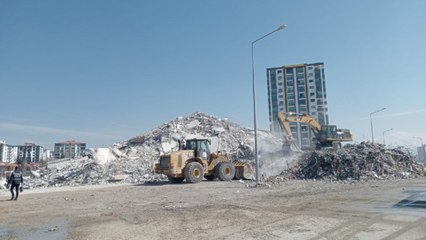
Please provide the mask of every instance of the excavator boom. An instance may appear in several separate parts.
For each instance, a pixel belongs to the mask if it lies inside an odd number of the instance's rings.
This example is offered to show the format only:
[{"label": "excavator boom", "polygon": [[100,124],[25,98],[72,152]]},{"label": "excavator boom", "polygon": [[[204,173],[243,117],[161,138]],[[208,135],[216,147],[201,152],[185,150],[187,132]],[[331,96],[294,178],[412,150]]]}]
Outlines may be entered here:
[{"label": "excavator boom", "polygon": [[290,141],[290,144],[293,145],[296,150],[300,152],[302,151],[296,142],[291,131],[290,124],[288,123],[292,122],[288,120],[288,116],[287,114],[283,112],[279,112],[278,115],[278,119],[281,127],[283,131],[286,135],[285,136],[286,140]]},{"label": "excavator boom", "polygon": [[313,117],[306,114],[293,113],[291,112],[287,113],[283,112],[278,112],[278,120],[283,130],[286,134],[287,139],[288,139],[295,145],[297,145],[293,137],[290,126],[290,122],[296,122],[305,123],[310,126],[314,133],[315,137],[318,142],[317,147],[329,147],[335,144],[339,144],[345,141],[352,141],[352,136],[349,130],[345,129],[341,130],[334,125],[327,125],[321,126],[318,120]]}]

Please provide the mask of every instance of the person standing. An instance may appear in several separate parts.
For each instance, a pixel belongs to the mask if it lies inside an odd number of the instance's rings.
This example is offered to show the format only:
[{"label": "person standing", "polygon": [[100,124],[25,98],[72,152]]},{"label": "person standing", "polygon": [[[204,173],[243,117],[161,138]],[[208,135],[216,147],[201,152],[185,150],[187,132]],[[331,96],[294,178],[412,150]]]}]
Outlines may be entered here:
[{"label": "person standing", "polygon": [[[20,166],[16,166],[14,171],[9,178],[7,183],[8,187],[11,185],[10,192],[11,190],[12,198],[9,200],[17,200],[18,198],[20,189],[19,188],[22,183],[23,185],[23,176],[22,172],[19,167]],[[16,197],[13,190],[15,189]]]}]

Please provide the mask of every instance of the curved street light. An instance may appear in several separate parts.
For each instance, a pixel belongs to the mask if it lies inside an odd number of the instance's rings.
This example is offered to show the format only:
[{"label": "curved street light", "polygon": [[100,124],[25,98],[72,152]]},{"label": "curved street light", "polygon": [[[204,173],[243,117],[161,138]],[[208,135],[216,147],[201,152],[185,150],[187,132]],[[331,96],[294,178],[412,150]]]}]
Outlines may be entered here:
[{"label": "curved street light", "polygon": [[370,119],[371,129],[372,143],[374,143],[374,139],[373,126],[372,115],[381,111],[385,110],[387,108],[384,108],[377,110],[371,113],[370,114]]},{"label": "curved street light", "polygon": [[251,50],[252,70],[252,81],[253,101],[253,108],[254,128],[254,134],[255,146],[254,151],[255,155],[256,173],[256,180],[258,184],[260,182],[259,173],[258,149],[257,140],[257,133],[256,112],[256,102],[255,98],[256,94],[255,87],[255,81],[254,52],[254,44],[259,41],[272,34],[278,31],[282,30],[287,27],[285,26],[287,25],[283,24],[273,31],[257,39],[251,43]]},{"label": "curved street light", "polygon": [[383,144],[386,145],[385,140],[385,133],[393,130],[392,128],[384,131],[383,132]]}]

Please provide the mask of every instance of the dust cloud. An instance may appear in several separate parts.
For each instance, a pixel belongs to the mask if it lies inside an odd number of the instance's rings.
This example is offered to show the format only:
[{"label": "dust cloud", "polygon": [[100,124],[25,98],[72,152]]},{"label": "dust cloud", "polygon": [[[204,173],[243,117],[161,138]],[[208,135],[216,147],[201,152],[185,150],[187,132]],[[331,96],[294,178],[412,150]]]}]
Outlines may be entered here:
[{"label": "dust cloud", "polygon": [[273,144],[265,138],[261,138],[259,142],[259,150],[258,154],[259,162],[259,167],[260,175],[264,177],[276,176],[282,173],[283,171],[296,165],[302,153],[284,148],[283,149],[283,145]]}]

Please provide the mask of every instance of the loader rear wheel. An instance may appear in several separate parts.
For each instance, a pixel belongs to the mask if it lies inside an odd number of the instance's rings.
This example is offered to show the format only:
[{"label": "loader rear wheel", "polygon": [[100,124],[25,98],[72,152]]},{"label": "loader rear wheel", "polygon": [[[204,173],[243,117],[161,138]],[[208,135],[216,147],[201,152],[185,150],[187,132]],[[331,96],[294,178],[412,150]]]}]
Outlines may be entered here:
[{"label": "loader rear wheel", "polygon": [[175,177],[167,176],[170,183],[175,183],[173,184],[178,183],[182,183],[184,179],[183,177]]},{"label": "loader rear wheel", "polygon": [[204,176],[204,172],[203,168],[201,164],[197,162],[191,162],[189,163],[188,163],[184,170],[185,178],[187,182],[192,183],[197,183],[203,180]]},{"label": "loader rear wheel", "polygon": [[221,162],[216,166],[215,171],[215,175],[222,181],[229,181],[233,179],[235,175],[235,166],[230,162]]}]

